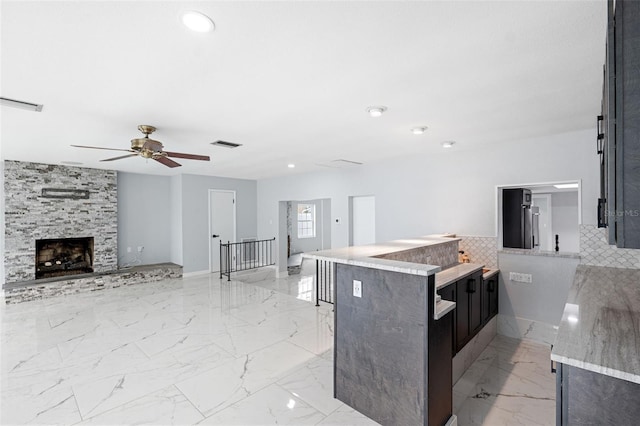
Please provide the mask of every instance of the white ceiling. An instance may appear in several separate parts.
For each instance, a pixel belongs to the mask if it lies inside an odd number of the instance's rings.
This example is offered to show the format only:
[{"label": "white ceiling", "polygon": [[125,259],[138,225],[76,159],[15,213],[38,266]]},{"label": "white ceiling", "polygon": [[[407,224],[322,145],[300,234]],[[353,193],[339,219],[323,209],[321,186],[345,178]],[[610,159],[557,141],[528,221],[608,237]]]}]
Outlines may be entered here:
[{"label": "white ceiling", "polygon": [[[369,163],[396,156],[436,155],[444,140],[456,140],[455,150],[481,149],[490,144],[593,127],[600,105],[606,22],[606,1],[417,2],[399,1],[248,2],[68,1],[64,2],[1,1],[1,96],[44,104],[41,114],[1,106],[1,142],[3,159],[56,163],[75,160],[85,166],[151,174],[190,173],[253,179],[324,169],[317,164],[343,159]],[[184,167],[169,169],[154,161],[135,157],[103,164],[98,160],[118,156],[118,152],[71,148],[70,143],[128,149],[130,139],[141,136],[136,127],[143,123],[158,127],[153,137],[165,143],[165,150],[210,155],[212,163],[177,159]],[[202,11],[215,21],[216,31],[205,35],[189,32],[179,21],[180,12],[188,9]],[[379,104],[388,106],[387,114],[375,119],[366,115],[365,107]],[[208,145],[218,139],[244,144],[241,148],[227,149]],[[410,129],[423,124],[430,129],[422,136],[411,135]]]}]

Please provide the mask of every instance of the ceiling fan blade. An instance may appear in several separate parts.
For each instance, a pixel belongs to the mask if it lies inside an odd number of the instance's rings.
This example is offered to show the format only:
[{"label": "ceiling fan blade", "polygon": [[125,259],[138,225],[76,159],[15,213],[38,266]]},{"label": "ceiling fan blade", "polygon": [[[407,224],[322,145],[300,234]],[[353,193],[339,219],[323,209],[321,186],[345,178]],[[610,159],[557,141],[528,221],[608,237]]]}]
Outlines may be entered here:
[{"label": "ceiling fan blade", "polygon": [[138,156],[138,154],[137,153],[133,154],[130,154],[116,157],[107,159],[99,160],[103,162],[108,161],[112,161],[126,158],[131,157]]},{"label": "ceiling fan blade", "polygon": [[162,156],[154,156],[153,159],[167,166],[172,168],[181,166],[182,165],[166,157]]},{"label": "ceiling fan blade", "polygon": [[91,146],[75,145],[71,145],[69,146],[76,147],[85,148],[96,149],[107,150],[118,151],[131,152],[135,152],[135,151],[128,149],[117,149],[113,148],[97,147]]},{"label": "ceiling fan blade", "polygon": [[196,160],[210,161],[210,156],[191,154],[181,153],[175,152],[163,151],[168,157],[179,158],[189,159]]}]

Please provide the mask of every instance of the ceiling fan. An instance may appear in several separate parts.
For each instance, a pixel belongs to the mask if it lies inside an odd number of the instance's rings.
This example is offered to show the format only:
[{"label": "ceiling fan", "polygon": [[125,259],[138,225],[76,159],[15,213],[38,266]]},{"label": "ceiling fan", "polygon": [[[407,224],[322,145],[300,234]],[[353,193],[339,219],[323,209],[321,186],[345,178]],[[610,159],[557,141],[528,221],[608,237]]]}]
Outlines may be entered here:
[{"label": "ceiling fan", "polygon": [[153,126],[147,125],[139,125],[138,128],[145,136],[142,138],[136,138],[131,140],[131,149],[120,149],[78,145],[70,145],[73,147],[87,148],[129,152],[131,154],[105,159],[99,161],[112,161],[136,156],[140,156],[144,158],[156,160],[166,166],[172,168],[182,166],[168,157],[207,161],[211,161],[209,156],[172,152],[163,150],[163,144],[148,137],[157,129]]}]

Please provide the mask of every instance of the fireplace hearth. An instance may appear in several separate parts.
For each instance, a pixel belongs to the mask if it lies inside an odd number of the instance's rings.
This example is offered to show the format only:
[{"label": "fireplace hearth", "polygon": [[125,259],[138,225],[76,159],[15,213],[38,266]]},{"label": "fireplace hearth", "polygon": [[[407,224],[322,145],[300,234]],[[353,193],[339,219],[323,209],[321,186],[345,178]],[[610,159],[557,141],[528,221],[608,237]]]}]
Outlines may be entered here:
[{"label": "fireplace hearth", "polygon": [[86,237],[84,238],[42,239],[36,241],[36,255],[35,259],[36,279],[57,277],[62,276],[89,273],[93,272],[93,259],[94,237]]}]

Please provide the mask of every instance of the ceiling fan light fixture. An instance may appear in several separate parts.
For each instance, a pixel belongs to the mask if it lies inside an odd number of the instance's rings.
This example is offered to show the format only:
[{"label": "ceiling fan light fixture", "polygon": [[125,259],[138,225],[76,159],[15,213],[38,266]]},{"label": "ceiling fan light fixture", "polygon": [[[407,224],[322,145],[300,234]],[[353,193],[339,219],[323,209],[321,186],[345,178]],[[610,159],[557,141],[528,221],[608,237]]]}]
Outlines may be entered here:
[{"label": "ceiling fan light fixture", "polygon": [[368,114],[372,117],[380,117],[385,111],[386,113],[387,107],[385,106],[371,106],[366,109],[366,110]]},{"label": "ceiling fan light fixture", "polygon": [[194,11],[188,11],[183,13],[181,18],[184,25],[189,29],[195,32],[205,33],[214,31],[215,25],[211,18],[200,12]]}]

